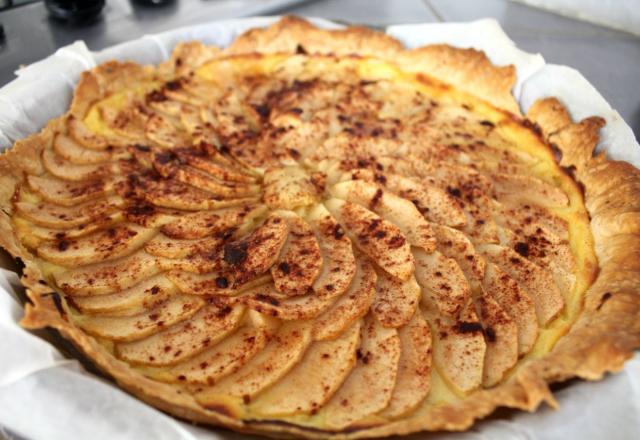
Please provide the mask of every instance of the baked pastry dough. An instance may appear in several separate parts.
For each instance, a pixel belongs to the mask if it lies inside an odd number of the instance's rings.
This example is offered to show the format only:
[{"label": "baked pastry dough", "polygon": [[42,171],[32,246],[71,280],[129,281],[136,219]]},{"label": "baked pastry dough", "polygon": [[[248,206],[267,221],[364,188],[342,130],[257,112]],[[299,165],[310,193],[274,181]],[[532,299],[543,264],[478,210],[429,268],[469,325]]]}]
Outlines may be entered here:
[{"label": "baked pastry dough", "polygon": [[83,74],[68,112],[0,157],[1,185],[0,244],[25,264],[22,280],[30,297],[22,324],[28,328],[54,327],[120,386],[150,404],[184,419],[274,436],[357,438],[401,434],[424,430],[463,430],[499,406],[533,410],[542,402],[557,406],[547,384],[577,377],[593,380],[618,369],[640,344],[640,196],[640,170],[593,152],[603,120],[595,116],[574,124],[556,98],[537,101],[524,118],[510,92],[515,80],[514,67],[493,67],[481,52],[439,45],[407,50],[392,38],[361,27],[327,32],[296,18],[286,18],[268,29],[251,29],[222,51],[196,42],[179,44],[169,60],[157,67],[111,61]]}]

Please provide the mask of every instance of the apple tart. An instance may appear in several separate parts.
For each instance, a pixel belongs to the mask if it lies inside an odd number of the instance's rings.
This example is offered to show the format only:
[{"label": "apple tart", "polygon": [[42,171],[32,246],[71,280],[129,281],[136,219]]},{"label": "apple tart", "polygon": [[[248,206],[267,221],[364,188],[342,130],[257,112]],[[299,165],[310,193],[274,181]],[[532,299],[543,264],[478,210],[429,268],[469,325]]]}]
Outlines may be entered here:
[{"label": "apple tart", "polygon": [[322,30],[291,16],[266,29],[251,29],[223,50],[196,42],[179,44],[169,60],[156,67],[111,61],[82,74],[69,111],[1,156],[1,245],[25,264],[22,277],[29,298],[22,323],[27,328],[54,327],[124,389],[160,409],[187,420],[273,436],[360,438],[433,430],[463,430],[499,406],[533,411],[541,402],[556,406],[548,384],[576,377],[592,380],[619,369],[640,345],[640,170],[593,152],[604,120],[596,116],[574,123],[560,102],[552,97],[537,101],[524,117],[510,91],[516,80],[513,66],[494,67],[481,52],[438,45],[409,50],[390,37],[367,29]]}]

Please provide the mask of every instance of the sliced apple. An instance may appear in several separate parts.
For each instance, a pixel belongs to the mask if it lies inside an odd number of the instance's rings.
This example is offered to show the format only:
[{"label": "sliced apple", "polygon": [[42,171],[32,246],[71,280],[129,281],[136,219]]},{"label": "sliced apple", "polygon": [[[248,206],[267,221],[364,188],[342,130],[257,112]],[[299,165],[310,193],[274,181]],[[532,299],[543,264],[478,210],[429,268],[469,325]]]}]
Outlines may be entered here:
[{"label": "sliced apple", "polygon": [[75,206],[82,203],[100,198],[105,196],[111,192],[113,188],[113,182],[104,180],[85,182],[69,182],[49,177],[29,176],[27,178],[30,187],[44,199],[49,202],[64,206]]},{"label": "sliced apple", "polygon": [[468,307],[462,311],[459,321],[454,321],[444,317],[426,317],[431,325],[434,339],[433,352],[433,360],[438,370],[452,387],[460,394],[466,394],[479,387],[483,379],[483,368],[486,346],[481,325],[475,312],[472,307]]},{"label": "sliced apple", "polygon": [[[219,153],[213,155],[213,158],[210,157],[209,150],[204,154],[196,154],[191,150],[183,150],[177,149],[176,153],[182,160],[193,167],[209,174],[222,181],[228,182],[249,183],[255,183],[256,179],[248,170],[239,169],[240,166],[223,157],[221,162]],[[220,164],[211,160],[215,158]]]},{"label": "sliced apple", "polygon": [[410,412],[422,402],[430,391],[431,385],[432,341],[431,329],[418,310],[407,325],[398,330],[401,349],[396,383],[388,405],[381,413],[382,416],[390,418],[398,418]]},{"label": "sliced apple", "polygon": [[477,248],[479,252],[515,279],[530,296],[534,303],[539,324],[545,325],[557,316],[562,310],[564,306],[564,301],[562,293],[555,283],[552,275],[511,249],[496,245],[483,245]]},{"label": "sliced apple", "polygon": [[307,323],[296,321],[290,321],[283,324],[273,336],[265,348],[238,371],[224,378],[212,387],[200,392],[195,395],[196,400],[205,407],[209,404],[218,400],[219,396],[232,396],[241,397],[248,402],[261,392],[281,379],[298,364],[311,342],[311,326]]},{"label": "sliced apple", "polygon": [[371,309],[372,314],[379,320],[382,325],[386,327],[397,328],[405,325],[410,321],[418,306],[421,296],[421,288],[413,275],[405,281],[399,281],[391,277],[383,271],[379,271],[375,295]]},{"label": "sliced apple", "polygon": [[475,305],[485,336],[486,348],[482,383],[484,387],[490,387],[499,383],[510,368],[514,366],[518,359],[518,330],[516,324],[491,296],[485,293],[475,299]]},{"label": "sliced apple", "polygon": [[439,251],[429,254],[420,249],[415,249],[414,254],[416,265],[415,277],[422,290],[423,300],[435,305],[442,314],[449,317],[456,317],[468,301],[471,293],[469,285],[462,271],[456,261],[443,255]]},{"label": "sliced apple", "polygon": [[128,153],[116,152],[107,150],[105,151],[99,151],[88,149],[81,145],[71,138],[62,134],[58,134],[54,140],[53,145],[53,149],[56,154],[73,164],[82,165],[89,165],[98,164],[126,157]]},{"label": "sliced apple", "polygon": [[[94,232],[114,225],[122,221],[123,217],[121,212],[112,212],[112,213],[94,219],[87,224],[81,224],[75,227],[59,229],[47,228],[29,224],[28,228],[31,236],[43,240],[59,241],[63,238],[70,242],[69,240],[76,239],[85,236]],[[20,219],[18,216],[14,218],[17,226]]]},{"label": "sliced apple", "polygon": [[95,133],[88,128],[84,122],[71,116],[68,120],[67,125],[69,132],[72,138],[87,148],[100,151],[102,150],[106,150],[115,145],[120,145],[123,143],[121,139],[105,137]]},{"label": "sliced apple", "polygon": [[398,227],[380,217],[374,213],[359,205],[333,198],[324,202],[325,206],[341,225],[354,243],[370,258],[391,275],[401,280],[409,279],[414,270],[414,262],[409,243]]},{"label": "sliced apple", "polygon": [[359,180],[351,180],[336,184],[331,188],[331,192],[334,196],[349,202],[355,203],[367,208],[399,228],[401,232],[412,246],[420,247],[429,253],[434,251],[436,246],[435,237],[430,225],[412,202],[385,191],[380,187],[372,183]]},{"label": "sliced apple", "polygon": [[223,237],[212,236],[205,238],[189,240],[180,240],[169,237],[163,234],[159,234],[145,244],[144,248],[150,254],[161,257],[172,258],[182,258],[202,251],[213,252],[219,249],[224,241]]},{"label": "sliced apple", "polygon": [[386,185],[391,191],[406,199],[411,201],[427,220],[452,227],[461,227],[465,225],[467,220],[463,210],[455,198],[444,190],[432,184],[424,182],[419,183],[409,178],[393,174],[388,174],[387,177]]},{"label": "sliced apple", "polygon": [[181,271],[196,274],[205,274],[211,272],[218,272],[222,270],[222,256],[220,252],[215,252],[211,253],[204,251],[177,258],[155,257],[158,266],[164,271]]},{"label": "sliced apple", "polygon": [[361,323],[357,321],[337,339],[324,341],[319,341],[312,343],[301,360],[280,380],[257,397],[251,405],[252,411],[265,417],[273,417],[286,415],[310,413],[322,407],[334,394],[338,390],[353,368],[356,362],[356,350],[359,344]]},{"label": "sliced apple", "polygon": [[245,320],[235,332],[218,343],[192,358],[176,365],[169,369],[155,374],[151,373],[151,377],[166,382],[181,382],[195,384],[213,385],[224,377],[237,371],[264,348],[268,341],[270,335],[273,331],[269,323],[257,312],[249,311]]},{"label": "sliced apple", "polygon": [[293,296],[306,293],[311,287],[320,274],[322,267],[322,257],[320,247],[313,231],[307,223],[298,216],[289,216],[285,219],[289,225],[289,234],[276,263],[270,268],[276,288],[282,293]]},{"label": "sliced apple", "polygon": [[231,271],[235,283],[242,284],[268,271],[274,265],[287,238],[289,226],[285,218],[276,214],[272,214],[257,229],[247,236],[237,241],[225,244],[223,250],[223,261]]},{"label": "sliced apple", "polygon": [[365,315],[374,300],[376,293],[376,284],[377,276],[372,264],[362,258],[357,260],[357,269],[354,277],[348,290],[334,302],[331,306],[315,319],[313,329],[313,338],[316,340],[333,339],[339,335],[355,321]]},{"label": "sliced apple", "polygon": [[322,204],[317,204],[309,213],[307,217],[319,243],[322,260],[322,270],[312,286],[314,292],[320,296],[332,298],[342,294],[347,290],[355,274],[356,268],[355,258],[350,240],[345,235],[344,231]]},{"label": "sliced apple", "polygon": [[115,351],[117,357],[130,363],[159,366],[168,365],[174,365],[194,356],[213,346],[226,337],[240,324],[244,311],[244,307],[240,305],[233,307],[226,305],[213,303],[204,307],[187,321],[183,321],[160,332],[138,341],[116,344]]},{"label": "sliced apple", "polygon": [[195,168],[182,164],[178,155],[172,151],[162,151],[154,155],[153,162],[153,166],[162,176],[191,186],[220,198],[239,198],[253,196],[257,195],[260,190],[259,186],[255,184],[226,182],[222,182],[209,174]]},{"label": "sliced apple", "polygon": [[68,267],[95,263],[109,259],[119,258],[129,255],[142,246],[155,235],[156,231],[133,224],[123,224],[77,239],[71,239],[61,238],[53,242],[46,243],[38,248],[38,255],[48,261]]},{"label": "sliced apple", "polygon": [[566,194],[560,189],[555,186],[540,179],[529,175],[519,175],[499,173],[492,174],[492,181],[494,185],[496,198],[501,201],[514,200],[522,202],[527,202],[545,207],[562,207],[568,205],[569,200]]},{"label": "sliced apple", "polygon": [[360,346],[358,350],[358,360],[351,373],[340,388],[322,408],[319,412],[326,422],[326,427],[330,429],[344,429],[360,419],[383,410],[389,403],[393,392],[398,370],[398,364],[401,350],[399,337],[396,330],[383,327],[374,317],[365,320]]},{"label": "sliced apple", "polygon": [[161,231],[171,238],[180,239],[194,239],[203,238],[215,234],[228,231],[246,221],[250,221],[256,216],[264,212],[264,208],[260,208],[253,204],[251,205],[241,206],[229,208],[223,210],[209,211],[203,211],[185,214],[174,221],[163,226]]},{"label": "sliced apple", "polygon": [[76,296],[86,296],[107,294],[122,290],[127,289],[159,272],[159,268],[156,263],[156,259],[145,252],[139,251],[130,256],[120,259],[69,270],[55,275],[55,280],[57,284],[65,293]]},{"label": "sliced apple", "polygon": [[42,161],[44,168],[54,176],[69,181],[84,181],[97,179],[117,171],[117,164],[86,164],[82,165],[72,164],[61,156],[57,155],[52,149],[47,148],[42,151]]},{"label": "sliced apple", "polygon": [[169,271],[165,275],[184,293],[195,295],[222,295],[229,296],[236,295],[245,291],[271,282],[271,277],[267,274],[249,281],[245,284],[239,285],[227,274],[216,272],[217,273],[196,274],[188,272],[178,271]]},{"label": "sliced apple", "polygon": [[100,105],[97,107],[103,123],[115,134],[131,142],[143,142],[145,139],[145,125],[150,116],[138,107],[134,101],[132,103],[133,93],[126,91],[119,96],[125,100],[121,105],[114,106]]},{"label": "sliced apple", "polygon": [[485,276],[483,282],[484,290],[497,301],[500,306],[516,324],[518,332],[518,354],[522,355],[529,352],[537,340],[539,327],[536,312],[535,304],[526,292],[520,288],[517,282],[501,269],[492,263],[488,263],[486,266]]},{"label": "sliced apple", "polygon": [[[177,101],[169,99],[162,91],[152,91],[147,97],[147,104],[154,110],[164,115],[179,118],[183,112],[190,112],[196,110],[196,107]],[[154,99],[154,96],[158,98],[160,99]]]},{"label": "sliced apple", "polygon": [[267,170],[264,177],[264,185],[265,189],[264,198],[265,203],[270,207],[274,209],[294,209],[301,206],[307,206],[316,203],[319,195],[318,191],[311,181],[309,174],[301,166],[291,166],[272,169]]},{"label": "sliced apple", "polygon": [[122,317],[100,316],[81,315],[75,318],[76,324],[90,334],[104,338],[119,341],[133,341],[143,338],[160,331],[177,323],[188,319],[196,313],[205,303],[201,298],[181,295],[172,298],[155,308],[138,315]]},{"label": "sliced apple", "polygon": [[97,314],[104,313],[112,315],[128,315],[141,313],[146,309],[154,308],[179,291],[164,275],[156,275],[129,288],[112,294],[88,296],[75,296],[72,303],[84,313],[93,314]]},{"label": "sliced apple", "polygon": [[139,196],[145,199],[149,202],[162,207],[195,211],[200,210],[207,210],[218,209],[230,206],[244,206],[258,201],[254,198],[247,198],[224,200],[218,200],[215,196],[210,193],[172,179],[153,179],[141,178],[139,183],[131,187],[126,187],[126,191],[135,190]]},{"label": "sliced apple", "polygon": [[477,254],[473,245],[469,239],[461,231],[441,225],[432,225],[438,241],[438,248],[440,252],[447,257],[455,259],[469,281],[481,283],[484,277],[485,269],[485,261]]},{"label": "sliced apple", "polygon": [[549,234],[554,236],[563,241],[569,240],[569,230],[567,221],[552,213],[548,209],[538,206],[532,204],[510,203],[509,207],[501,206],[502,210],[500,215],[496,216],[496,220],[501,222],[505,226],[513,230],[521,228],[526,235],[533,235],[539,227]]},{"label": "sliced apple", "polygon": [[170,148],[192,144],[190,137],[185,131],[178,129],[174,123],[168,117],[157,114],[152,114],[146,121],[144,125],[144,135],[153,142],[163,147]]},{"label": "sliced apple", "polygon": [[283,320],[298,320],[311,319],[317,316],[325,310],[334,302],[334,298],[320,296],[312,292],[306,295],[291,297],[284,296],[276,290],[274,284],[265,284],[254,288],[250,288],[236,297],[232,298],[232,302],[241,302],[253,309],[271,316],[277,317]]},{"label": "sliced apple", "polygon": [[98,201],[88,202],[84,204],[73,206],[61,206],[44,202],[42,203],[16,202],[14,206],[19,214],[35,224],[45,227],[54,228],[70,228],[85,225],[97,218],[114,209],[117,202],[116,200],[103,199]]}]

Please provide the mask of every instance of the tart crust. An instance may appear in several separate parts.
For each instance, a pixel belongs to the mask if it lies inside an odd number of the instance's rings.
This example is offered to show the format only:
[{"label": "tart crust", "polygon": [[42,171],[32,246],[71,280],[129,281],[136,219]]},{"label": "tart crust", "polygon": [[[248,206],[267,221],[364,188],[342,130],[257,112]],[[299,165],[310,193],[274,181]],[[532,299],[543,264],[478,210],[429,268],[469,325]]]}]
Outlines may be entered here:
[{"label": "tart crust", "polygon": [[[594,154],[599,129],[605,124],[601,118],[593,117],[574,123],[561,103],[555,98],[542,99],[534,104],[526,116],[539,127],[539,135],[556,148],[561,158],[559,163],[582,185],[599,263],[598,276],[586,293],[582,312],[568,333],[559,340],[550,353],[541,358],[527,361],[510,379],[493,388],[476,391],[465,399],[431,409],[427,416],[414,415],[378,426],[353,426],[342,432],[330,432],[302,427],[284,422],[238,420],[222,403],[216,408],[204,409],[193,397],[171,386],[147,378],[113,356],[93,338],[72,323],[57,294],[43,281],[44,277],[30,252],[18,241],[11,223],[15,190],[25,173],[36,174],[41,166],[40,154],[44,146],[49,145],[67,117],[84,115],[92,103],[123,87],[148,78],[153,70],[130,63],[111,62],[83,74],[68,113],[52,121],[40,132],[18,142],[0,158],[0,245],[25,263],[22,279],[29,299],[21,325],[29,329],[52,327],[73,342],[85,355],[123,388],[149,404],[178,417],[193,421],[276,437],[335,438],[357,438],[399,435],[425,430],[463,430],[501,406],[533,411],[543,402],[558,407],[548,385],[577,377],[588,380],[599,380],[605,373],[619,371],[640,345],[640,215],[640,171],[627,163],[608,160],[606,154]],[[494,67],[482,52],[440,45],[408,50],[391,37],[365,28],[353,27],[336,31],[321,30],[298,18],[288,17],[266,29],[253,29],[242,35],[229,47],[221,51],[193,43],[181,45],[159,70],[169,72],[180,71],[182,65],[196,65],[220,55],[252,53],[299,53],[374,56],[397,64],[402,70],[425,73],[519,117],[519,106],[510,92],[516,80],[514,67]]]}]

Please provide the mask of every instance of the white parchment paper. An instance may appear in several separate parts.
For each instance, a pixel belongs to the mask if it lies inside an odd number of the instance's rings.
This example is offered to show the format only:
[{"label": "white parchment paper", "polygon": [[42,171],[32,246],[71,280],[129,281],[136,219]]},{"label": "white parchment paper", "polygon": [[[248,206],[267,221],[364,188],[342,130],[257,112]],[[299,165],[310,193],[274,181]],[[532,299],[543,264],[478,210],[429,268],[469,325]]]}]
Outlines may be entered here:
[{"label": "white parchment paper", "polygon": [[[109,382],[84,371],[77,361],[66,359],[51,344],[17,326],[23,311],[12,293],[20,285],[15,274],[0,268],[0,333],[0,425],[16,435],[29,440],[120,439],[196,440],[205,439],[239,439],[248,437],[222,430],[209,430],[176,420],[138,401]],[[50,119],[63,113],[68,107],[73,89],[82,71],[108,59],[131,60],[144,63],[157,63],[166,59],[177,42],[194,39],[224,47],[247,28],[272,24],[275,17],[260,17],[209,23],[147,36],[97,52],[90,52],[82,41],[63,47],[52,56],[17,71],[18,78],[0,90],[0,147],[8,147],[16,140],[38,130]],[[470,23],[456,23],[390,26],[387,32],[412,47],[433,43],[446,43],[460,47],[471,47],[485,51],[495,65],[515,64],[519,78],[514,93],[524,111],[539,97],[557,96],[566,104],[575,119],[598,114],[608,121],[599,147],[616,159],[627,160],[640,168],[640,149],[630,128],[579,72],[564,66],[547,65],[541,55],[529,54],[518,49],[494,20],[482,20]],[[545,407],[533,414],[517,412],[511,415],[479,423],[467,433],[438,434],[438,438],[455,440],[516,439],[640,439],[640,356],[636,356],[621,373],[594,383],[576,382],[556,394],[562,408],[558,413]],[[340,27],[324,20],[312,20],[318,25],[325,27]],[[418,434],[410,438],[420,439],[434,438],[433,434]]]}]

